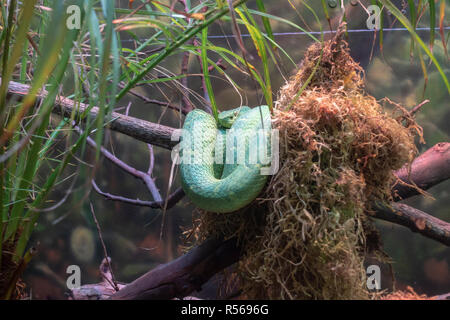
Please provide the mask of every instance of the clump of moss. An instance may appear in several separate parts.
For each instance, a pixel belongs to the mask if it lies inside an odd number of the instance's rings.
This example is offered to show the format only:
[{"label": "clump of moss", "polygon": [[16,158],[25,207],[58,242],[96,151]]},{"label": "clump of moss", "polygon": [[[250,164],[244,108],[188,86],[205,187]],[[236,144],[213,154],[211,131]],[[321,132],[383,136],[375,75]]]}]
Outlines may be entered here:
[{"label": "clump of moss", "polygon": [[339,36],[323,44],[314,44],[308,50],[299,70],[281,90],[275,106],[273,117],[273,128],[278,129],[280,138],[280,169],[271,179],[262,195],[249,207],[232,214],[199,213],[194,230],[198,239],[214,236],[238,238],[245,253],[236,271],[246,298],[275,299],[359,299],[370,298],[365,286],[364,256],[367,250],[364,228],[367,223],[367,213],[373,200],[391,200],[391,187],[396,178],[392,172],[412,160],[416,153],[414,135],[419,128],[405,110],[400,108],[401,116],[396,118],[384,111],[376,99],[366,94],[363,87],[363,70],[351,58],[346,42]]}]

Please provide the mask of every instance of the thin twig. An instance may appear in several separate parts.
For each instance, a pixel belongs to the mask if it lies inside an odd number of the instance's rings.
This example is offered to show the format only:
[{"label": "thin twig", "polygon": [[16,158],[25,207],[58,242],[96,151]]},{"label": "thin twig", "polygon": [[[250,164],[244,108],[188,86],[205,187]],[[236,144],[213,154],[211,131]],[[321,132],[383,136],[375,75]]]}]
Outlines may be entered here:
[{"label": "thin twig", "polygon": [[149,207],[155,209],[163,209],[166,202],[167,202],[167,210],[173,207],[185,196],[183,189],[181,188],[176,189],[173,193],[168,196],[166,200],[158,201],[146,201],[138,199],[132,199],[120,196],[110,194],[102,191],[95,182],[93,179],[91,183],[95,191],[102,196],[109,200],[121,202],[138,206]]},{"label": "thin twig", "polygon": [[421,108],[421,107],[430,102],[431,101],[427,99],[425,100],[413,108],[410,112],[411,115],[413,115],[418,112]]},{"label": "thin twig", "polygon": [[[110,161],[118,167],[123,170],[127,173],[133,176],[142,180],[146,185],[153,197],[154,201],[158,202],[163,200],[160,193],[152,177],[147,173],[139,170],[127,164],[112,154],[112,153],[102,146],[100,148],[101,153]],[[91,138],[87,137],[88,144],[97,149],[97,143]],[[75,126],[75,130],[81,134],[83,134],[83,130],[77,126]]]},{"label": "thin twig", "polygon": [[151,0],[147,0],[147,1],[142,3],[131,12],[124,16],[125,17],[119,18],[122,19],[126,19],[133,16],[134,15],[140,10],[144,7],[151,2]]},{"label": "thin twig", "polygon": [[[100,226],[96,217],[92,203],[90,201],[90,207],[93,218],[96,225],[100,241],[102,245],[104,254],[106,261],[108,267],[111,275],[112,285],[116,291],[119,291],[119,288],[116,282],[109,259],[106,248],[106,246],[103,239]],[[108,282],[109,282],[109,278],[105,278]]]},{"label": "thin twig", "polygon": [[[194,109],[189,99],[189,92],[188,90],[184,90],[184,88],[188,88],[188,77],[184,77],[180,79],[183,90],[182,91],[181,103],[182,101],[182,110],[188,112]],[[185,76],[188,72],[188,67],[190,55],[190,51],[186,51],[183,53],[183,57],[181,63],[181,67],[180,74]]]},{"label": "thin twig", "polygon": [[[188,79],[189,78],[185,77],[181,79],[181,83],[183,88],[182,93],[182,108],[187,111],[190,111],[194,109],[194,108],[189,99],[189,91],[184,89],[188,89]],[[192,54],[188,51],[183,52],[183,57],[181,63],[181,67],[180,74],[183,75],[188,73],[189,60],[191,55]],[[185,12],[189,11],[188,3],[184,0],[179,0],[179,2],[183,4]],[[188,22],[188,24],[190,24],[192,19],[191,18],[187,18]],[[189,40],[187,44],[192,44],[192,40],[193,39]],[[172,4],[175,5],[176,1]]]},{"label": "thin twig", "polygon": [[[170,103],[154,99],[151,99],[137,92],[133,89],[132,89],[128,92],[143,101],[149,104],[153,104],[169,108],[176,111],[180,112],[183,114],[187,114],[188,111],[181,107]],[[124,89],[125,85],[121,83],[118,86]]]},{"label": "thin twig", "polygon": [[149,167],[147,173],[150,177],[152,175],[154,166],[155,160],[154,154],[153,147],[151,144],[147,144],[149,151]]},{"label": "thin twig", "polygon": [[[202,90],[205,101],[206,99],[207,104],[206,108],[208,113],[212,114],[211,103],[211,101],[207,90],[206,83],[204,78],[204,74],[202,74],[200,75],[202,86]],[[200,65],[202,71],[203,69],[203,64],[201,59],[201,51],[200,49],[196,50],[200,53],[198,56],[197,54],[197,59]],[[201,45],[196,38],[195,40],[194,38],[193,44],[197,47]]]}]

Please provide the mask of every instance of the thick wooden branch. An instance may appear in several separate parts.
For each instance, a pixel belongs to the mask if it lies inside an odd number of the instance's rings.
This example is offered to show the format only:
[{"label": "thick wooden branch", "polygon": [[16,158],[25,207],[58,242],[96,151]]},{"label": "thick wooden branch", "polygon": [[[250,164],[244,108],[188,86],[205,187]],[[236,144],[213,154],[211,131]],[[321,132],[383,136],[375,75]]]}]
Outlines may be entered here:
[{"label": "thick wooden branch", "polygon": [[444,294],[436,296],[436,300],[450,300],[450,293],[446,293],[448,294]]},{"label": "thick wooden branch", "polygon": [[[393,187],[393,194],[395,201],[399,201],[415,195],[421,194],[419,189],[426,190],[450,178],[450,143],[439,143],[417,157],[413,162],[410,167],[406,165],[395,173],[399,180]],[[394,203],[390,206],[378,203],[374,207],[373,217],[407,227],[413,232],[417,232],[424,236],[450,246],[450,224],[432,216],[427,213],[403,204],[398,204]]]},{"label": "thick wooden branch", "polygon": [[200,290],[202,285],[210,279],[213,275],[238,261],[240,254],[240,250],[237,246],[235,239],[230,239],[226,241],[215,239],[209,239],[184,255],[166,264],[159,266],[140,277],[111,296],[112,300],[149,299],[172,299],[177,297],[181,298],[186,296],[196,290]]},{"label": "thick wooden branch", "polygon": [[417,232],[424,236],[437,241],[445,245],[450,246],[450,223],[448,223],[432,216],[422,211],[409,206],[405,204],[394,203],[390,206],[380,203],[375,206],[374,217],[380,219],[404,226],[408,228],[413,232]]},{"label": "thick wooden branch", "polygon": [[426,190],[437,184],[450,178],[450,143],[438,143],[416,158],[411,165],[411,170],[406,166],[395,172],[400,181],[394,185],[394,197],[398,200],[404,199],[421,193],[418,190],[410,185],[416,185],[421,189]]},{"label": "thick wooden branch", "polygon": [[[157,124],[136,118],[127,116],[119,113],[113,112],[111,116],[112,120],[108,125],[109,129],[122,133],[143,142],[147,143],[168,149],[173,149],[171,148],[178,143],[175,141],[171,141],[172,132],[176,129],[166,126]],[[76,119],[90,107],[87,104],[79,103],[65,97],[59,96],[56,100],[55,105],[52,111],[55,113],[65,117],[70,117],[75,110]],[[8,93],[20,97],[24,97],[28,92],[31,86],[11,81],[9,84]],[[99,113],[98,107],[92,107],[90,114],[91,119],[95,119]],[[38,100],[44,98],[48,93],[44,90],[38,95]]]}]

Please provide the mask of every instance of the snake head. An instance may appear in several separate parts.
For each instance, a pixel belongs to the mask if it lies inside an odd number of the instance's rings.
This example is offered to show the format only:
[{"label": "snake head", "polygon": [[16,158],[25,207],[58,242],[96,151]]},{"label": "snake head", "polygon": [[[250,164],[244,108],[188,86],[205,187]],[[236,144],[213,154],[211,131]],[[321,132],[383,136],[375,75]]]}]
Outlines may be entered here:
[{"label": "snake head", "polygon": [[252,109],[246,106],[242,106],[237,108],[221,112],[218,116],[218,121],[220,126],[227,129],[231,128],[231,127],[237,118],[245,112],[246,112]]}]

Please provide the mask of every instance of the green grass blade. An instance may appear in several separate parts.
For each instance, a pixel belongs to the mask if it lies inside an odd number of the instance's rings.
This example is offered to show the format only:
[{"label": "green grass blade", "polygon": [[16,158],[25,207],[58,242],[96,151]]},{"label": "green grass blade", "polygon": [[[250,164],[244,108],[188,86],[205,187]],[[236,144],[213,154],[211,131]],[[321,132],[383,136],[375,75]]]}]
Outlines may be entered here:
[{"label": "green grass blade", "polygon": [[322,4],[323,11],[328,22],[330,31],[332,30],[331,22],[329,14],[327,5],[326,0],[321,0],[321,4]]},{"label": "green grass blade", "polygon": [[435,4],[434,0],[428,0],[429,5],[430,23],[430,50],[432,53],[435,37],[436,17],[436,11]]},{"label": "green grass blade", "polygon": [[[184,34],[159,53],[156,57],[149,62],[145,69],[135,76],[132,80],[128,82],[126,86],[121,90],[117,96],[117,101],[121,98],[132,88],[150,71],[162,61],[171,54],[178,48],[205,28],[211,24],[225,15],[228,11],[228,7],[224,7],[210,17],[205,21],[194,26],[186,30]],[[235,8],[248,0],[239,0],[232,3]]]},{"label": "green grass blade", "polygon": [[380,0],[386,7],[403,25],[415,38],[416,40],[433,62],[435,66],[440,74],[447,88],[449,95],[450,93],[450,84],[442,68],[437,60],[431,52],[428,47],[419,36],[418,36],[413,27],[408,20],[396,6],[389,0]]},{"label": "green grass blade", "polygon": [[[31,139],[31,148],[27,154],[27,162],[23,174],[20,178],[19,190],[16,197],[17,203],[12,207],[10,220],[4,237],[8,238],[15,234],[20,219],[26,202],[21,199],[27,199],[28,195],[28,189],[35,174],[36,164],[43,141],[44,132],[47,127],[50,116],[49,114],[56,98],[58,92],[59,84],[64,74],[69,54],[77,31],[66,32],[69,30],[65,26],[65,22],[64,7],[62,3],[57,2],[53,8],[52,21],[48,26],[47,36],[42,42],[42,54],[38,62],[37,71],[32,84],[30,91],[25,98],[22,106],[10,122],[13,124],[20,119],[20,113],[25,114],[24,108],[29,107],[36,97],[37,90],[42,87],[45,82],[49,79],[48,94],[43,101],[37,117],[36,123],[39,127],[35,134]],[[15,130],[13,125],[10,130]]]},{"label": "green grass blade", "polygon": [[[268,38],[272,40],[272,49],[276,49],[278,47],[273,44],[275,41],[273,34],[272,28],[270,22],[270,20],[266,17],[261,17],[264,27],[265,30]],[[258,9],[258,10],[264,13],[267,13],[265,8],[264,3],[262,0],[258,0],[256,1]]]},{"label": "green grass blade", "polygon": [[[408,0],[409,11],[410,13],[411,24],[413,27],[414,32],[415,32],[417,25],[417,16],[416,9],[415,5],[414,0]],[[413,56],[414,46],[414,41],[415,39],[413,34],[411,34],[411,39],[410,54],[411,58]]]},{"label": "green grass blade", "polygon": [[[2,81],[0,87],[0,126],[3,125],[4,113],[6,102],[6,93],[12,73],[23,52],[23,48],[34,10],[34,6],[37,0],[30,0],[25,2],[24,6],[22,7],[19,18],[20,22],[18,29],[15,35],[15,42],[9,57],[7,54],[9,50],[6,50],[3,60]],[[9,47],[10,34],[6,36],[5,46]],[[12,27],[12,13],[8,19],[10,24],[8,28]],[[13,9],[16,1],[12,0],[11,3],[11,9]]]},{"label": "green grass blade", "polygon": [[207,50],[207,45],[208,39],[207,41],[208,28],[204,28],[202,31],[202,37],[201,54],[202,66],[205,84],[208,94],[211,105],[211,108],[215,119],[217,123],[218,121],[218,110],[215,98],[210,79],[208,67]]},{"label": "green grass blade", "polygon": [[286,19],[276,16],[258,11],[252,9],[248,9],[248,11],[252,14],[257,15],[271,19],[288,25],[293,27],[303,32],[312,39],[317,42],[320,42],[315,36],[303,28],[296,24]]},{"label": "green grass blade", "polygon": [[[441,0],[440,5],[439,30],[445,54],[448,61],[449,57],[447,47],[447,41],[445,40],[444,29],[445,8],[445,1],[447,0]],[[450,33],[448,33],[449,34],[450,36]]]},{"label": "green grass blade", "polygon": [[266,103],[272,111],[273,107],[273,103],[271,85],[270,73],[268,63],[267,54],[265,46],[264,38],[261,31],[258,26],[256,22],[252,17],[245,5],[242,7],[247,14],[248,18],[238,9],[235,10],[239,15],[250,34],[251,38],[261,60],[263,68],[265,86],[261,88],[265,97]]},{"label": "green grass blade", "polygon": [[420,63],[423,74],[424,80],[424,85],[422,93],[422,101],[424,98],[426,89],[428,82],[428,74],[425,62],[424,63],[423,55],[420,49],[418,48],[417,52],[418,50],[419,59]]}]

